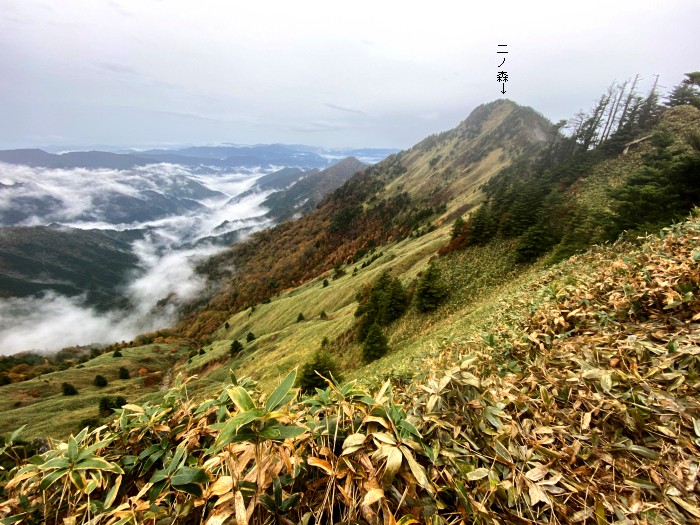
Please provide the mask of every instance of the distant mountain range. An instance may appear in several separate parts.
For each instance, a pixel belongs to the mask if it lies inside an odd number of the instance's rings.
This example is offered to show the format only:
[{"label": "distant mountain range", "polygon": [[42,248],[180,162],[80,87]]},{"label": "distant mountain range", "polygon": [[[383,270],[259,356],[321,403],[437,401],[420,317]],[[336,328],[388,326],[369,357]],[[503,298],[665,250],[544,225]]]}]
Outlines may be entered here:
[{"label": "distant mountain range", "polygon": [[[351,156],[342,160],[321,157],[316,153],[283,146],[257,146],[252,148],[216,147],[188,148],[179,155],[155,152],[144,153],[154,159],[177,162],[175,166],[111,152],[94,152],[51,154],[38,149],[0,151],[0,183],[0,297],[26,297],[49,291],[68,296],[85,295],[86,303],[104,309],[123,304],[123,286],[140,271],[143,263],[133,251],[132,242],[154,244],[153,249],[159,258],[171,250],[202,251],[211,245],[228,246],[254,230],[312,211],[323,198],[368,165]],[[242,150],[251,150],[256,154],[236,157],[244,161],[266,163],[231,173],[213,167],[219,160],[211,155],[229,155]],[[272,163],[297,161],[299,165],[272,171]],[[322,162],[325,168],[311,167]],[[269,171],[260,177],[260,170]],[[193,164],[184,165],[182,159]]]},{"label": "distant mountain range", "polygon": [[315,168],[325,168],[346,157],[353,156],[366,163],[375,163],[399,150],[393,149],[370,148],[354,149],[328,149],[291,145],[273,144],[271,145],[239,146],[212,146],[190,147],[178,149],[158,149],[118,153],[102,151],[70,152],[58,154],[50,153],[40,149],[24,149],[0,150],[0,162],[48,168],[129,169],[150,164],[161,163],[177,164],[195,168],[215,170],[241,168],[268,168],[276,166],[293,167],[308,169]]}]

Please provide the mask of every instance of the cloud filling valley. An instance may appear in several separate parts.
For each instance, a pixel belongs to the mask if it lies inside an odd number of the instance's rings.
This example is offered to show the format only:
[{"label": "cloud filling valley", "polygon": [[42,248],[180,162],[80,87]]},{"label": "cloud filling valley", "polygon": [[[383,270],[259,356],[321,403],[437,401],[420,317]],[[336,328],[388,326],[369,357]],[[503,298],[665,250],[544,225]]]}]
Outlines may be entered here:
[{"label": "cloud filling valley", "polygon": [[67,346],[114,342],[131,339],[137,334],[169,326],[175,321],[178,305],[195,298],[207,284],[193,269],[198,262],[223,248],[213,240],[216,236],[236,234],[240,238],[271,224],[262,203],[270,192],[247,192],[266,171],[256,169],[234,172],[192,170],[178,165],[160,164],[125,170],[54,169],[34,168],[0,163],[0,226],[32,226],[56,224],[79,229],[124,230],[143,230],[141,238],[132,242],[131,249],[138,259],[138,268],[129,274],[120,290],[131,306],[123,310],[99,311],[85,304],[85,296],[69,297],[51,291],[39,296],[0,298],[0,354],[10,354],[26,350],[54,351]]}]

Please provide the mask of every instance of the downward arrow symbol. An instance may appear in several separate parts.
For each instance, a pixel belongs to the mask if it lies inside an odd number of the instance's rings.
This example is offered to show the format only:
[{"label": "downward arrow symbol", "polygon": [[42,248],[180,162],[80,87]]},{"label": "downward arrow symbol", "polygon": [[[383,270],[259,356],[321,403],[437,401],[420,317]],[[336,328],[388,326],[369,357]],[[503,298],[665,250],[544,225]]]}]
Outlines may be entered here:
[{"label": "downward arrow symbol", "polygon": [[504,94],[506,93],[505,88],[505,84],[502,84],[502,93]]}]

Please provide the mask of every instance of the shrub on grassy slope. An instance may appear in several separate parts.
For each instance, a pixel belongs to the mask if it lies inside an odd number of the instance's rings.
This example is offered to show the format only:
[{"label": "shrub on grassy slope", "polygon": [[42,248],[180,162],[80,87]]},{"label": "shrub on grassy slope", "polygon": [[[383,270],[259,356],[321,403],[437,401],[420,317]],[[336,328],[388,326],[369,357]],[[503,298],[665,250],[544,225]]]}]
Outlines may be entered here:
[{"label": "shrub on grassy slope", "polygon": [[379,278],[370,287],[357,295],[359,304],[354,315],[359,318],[358,329],[358,337],[361,342],[366,338],[372,325],[376,323],[381,326],[386,326],[398,319],[404,314],[408,306],[408,296],[399,279],[391,277],[388,272],[383,272]]},{"label": "shrub on grassy slope", "polygon": [[380,358],[388,352],[388,340],[377,323],[374,323],[369,329],[362,348],[362,352],[363,358],[366,362],[370,362]]},{"label": "shrub on grassy slope", "polygon": [[435,310],[447,296],[447,290],[441,280],[441,275],[440,271],[434,263],[431,263],[421,277],[416,287],[414,302],[419,312],[427,312]]},{"label": "shrub on grassy slope", "polygon": [[329,353],[319,350],[312,355],[312,359],[301,367],[297,381],[297,385],[300,389],[302,393],[313,393],[316,388],[325,389],[328,385],[324,378],[331,379],[331,377],[337,380],[338,378],[337,368],[335,362]]},{"label": "shrub on grassy slope", "polygon": [[72,384],[65,382],[61,385],[62,390],[62,394],[65,396],[71,396],[79,394],[78,393],[78,391]]}]

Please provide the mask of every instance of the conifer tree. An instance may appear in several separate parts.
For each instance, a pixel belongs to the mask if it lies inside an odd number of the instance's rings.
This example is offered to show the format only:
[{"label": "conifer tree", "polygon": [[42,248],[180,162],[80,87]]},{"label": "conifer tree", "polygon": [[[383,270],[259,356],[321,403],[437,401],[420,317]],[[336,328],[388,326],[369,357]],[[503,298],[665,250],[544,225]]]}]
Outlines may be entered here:
[{"label": "conifer tree", "polygon": [[367,335],[371,326],[375,323],[385,326],[401,317],[405,312],[408,306],[408,296],[399,279],[391,277],[387,272],[383,272],[368,291],[358,294],[357,298],[360,303],[354,315],[360,319],[358,326],[358,338],[362,342]]},{"label": "conifer tree", "polygon": [[231,344],[230,349],[230,357],[234,357],[244,349],[243,345],[238,340],[234,340]]},{"label": "conifer tree", "polygon": [[78,393],[77,389],[71,384],[66,382],[65,382],[61,384],[62,390],[62,392],[64,396],[68,396],[77,395]]},{"label": "conifer tree", "polygon": [[248,333],[246,337],[246,341],[249,343],[255,340],[256,338],[252,331]]},{"label": "conifer tree", "polygon": [[362,348],[363,357],[366,362],[371,362],[385,355],[388,351],[388,341],[378,324],[374,323],[369,329]]},{"label": "conifer tree", "polygon": [[455,221],[453,225],[452,232],[451,237],[452,235],[452,239],[454,239],[460,236],[465,225],[465,221],[464,220],[460,215]]},{"label": "conifer tree", "polygon": [[386,312],[385,317],[388,324],[400,318],[406,311],[408,304],[408,296],[402,284],[398,278],[394,278],[390,282],[386,299]]},{"label": "conifer tree", "polygon": [[435,310],[447,295],[447,291],[444,285],[442,284],[440,270],[431,262],[419,281],[416,288],[415,303],[419,312],[427,312]]},{"label": "conifer tree", "polygon": [[666,104],[669,107],[674,107],[684,105],[691,105],[699,109],[700,109],[700,92],[692,84],[682,83],[675,87],[669,95]]},{"label": "conifer tree", "polygon": [[120,380],[125,380],[130,379],[130,374],[127,368],[125,367],[120,367],[119,371],[118,376]]},{"label": "conifer tree", "polygon": [[301,367],[297,381],[297,385],[300,389],[302,393],[313,393],[316,388],[323,389],[327,388],[327,382],[321,376],[329,379],[332,377],[337,379],[338,377],[336,364],[331,355],[324,351],[320,350],[313,355],[311,360]]}]

